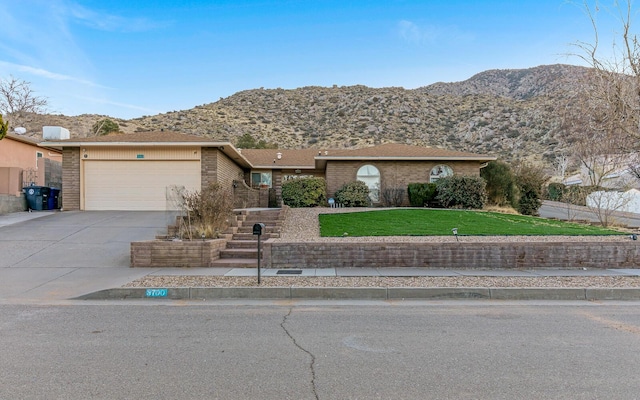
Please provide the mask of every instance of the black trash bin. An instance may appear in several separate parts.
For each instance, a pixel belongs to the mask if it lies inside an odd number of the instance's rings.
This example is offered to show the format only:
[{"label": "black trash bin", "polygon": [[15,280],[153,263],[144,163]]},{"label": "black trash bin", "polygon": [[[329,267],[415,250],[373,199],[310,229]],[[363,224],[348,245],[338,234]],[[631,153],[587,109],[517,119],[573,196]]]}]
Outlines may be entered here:
[{"label": "black trash bin", "polygon": [[49,188],[50,191],[48,199],[48,209],[50,210],[59,209],[59,199],[60,189],[51,187],[52,188]]},{"label": "black trash bin", "polygon": [[30,186],[22,188],[26,197],[28,208],[31,210],[48,210],[48,200],[50,192],[50,188],[46,187],[38,186]]}]

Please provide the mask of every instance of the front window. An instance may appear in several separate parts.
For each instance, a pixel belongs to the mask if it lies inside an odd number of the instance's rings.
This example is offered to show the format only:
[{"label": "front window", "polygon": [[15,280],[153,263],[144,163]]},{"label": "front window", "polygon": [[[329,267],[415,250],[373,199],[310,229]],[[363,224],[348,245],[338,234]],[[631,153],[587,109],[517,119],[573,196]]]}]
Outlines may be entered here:
[{"label": "front window", "polygon": [[453,175],[453,172],[452,168],[446,165],[437,165],[431,170],[430,177],[430,182],[433,183],[436,181],[441,178],[448,177]]},{"label": "front window", "polygon": [[379,202],[380,177],[380,173],[378,169],[372,165],[364,165],[358,170],[357,175],[357,180],[364,182],[368,186],[369,190],[369,196],[372,202]]},{"label": "front window", "polygon": [[253,188],[258,188],[263,187],[272,188],[272,177],[271,172],[251,172],[251,184]]}]

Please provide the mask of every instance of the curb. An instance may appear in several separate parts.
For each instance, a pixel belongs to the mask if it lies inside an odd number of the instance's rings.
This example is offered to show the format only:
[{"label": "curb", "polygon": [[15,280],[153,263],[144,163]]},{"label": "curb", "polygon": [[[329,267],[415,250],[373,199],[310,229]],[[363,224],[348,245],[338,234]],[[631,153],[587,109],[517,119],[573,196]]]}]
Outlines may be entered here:
[{"label": "curb", "polygon": [[293,287],[222,287],[204,288],[200,287],[186,288],[117,288],[98,291],[74,298],[73,300],[109,300],[142,299],[199,300],[238,299],[252,299],[297,300],[301,299],[320,300],[426,300],[475,299],[510,300],[640,300],[640,288],[425,288],[363,287]]}]

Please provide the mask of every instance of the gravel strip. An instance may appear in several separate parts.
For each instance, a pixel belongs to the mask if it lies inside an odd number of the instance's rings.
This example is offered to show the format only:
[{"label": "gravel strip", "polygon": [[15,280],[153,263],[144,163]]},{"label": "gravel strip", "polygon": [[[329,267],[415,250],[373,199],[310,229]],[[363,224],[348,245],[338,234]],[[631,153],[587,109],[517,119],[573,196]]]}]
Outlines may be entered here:
[{"label": "gravel strip", "polygon": [[[640,277],[630,276],[562,277],[487,277],[483,276],[437,277],[310,277],[289,276],[285,277],[262,277],[260,287],[444,287],[516,287],[561,288],[565,287],[592,288],[598,287],[605,288],[640,287]],[[280,242],[323,241],[353,241],[362,242],[369,241],[392,242],[449,242],[457,240],[452,236],[406,237],[365,237],[321,238],[319,231],[318,214],[325,213],[356,212],[382,209],[358,208],[320,208],[287,208],[280,238],[274,240]],[[144,277],[129,283],[123,287],[246,287],[258,286],[256,277],[190,276],[164,276],[159,275]],[[542,241],[567,241],[596,242],[625,240],[618,236],[483,236],[466,237],[460,236],[459,241],[476,242],[519,242]]]},{"label": "gravel strip", "polygon": [[[516,287],[561,288],[570,287],[579,288],[630,288],[640,287],[640,277],[612,276],[584,277],[470,277],[463,277],[262,277],[260,287],[409,287]],[[258,287],[256,277],[187,276],[147,276],[125,285],[125,287],[160,287],[164,288],[175,287]]]}]

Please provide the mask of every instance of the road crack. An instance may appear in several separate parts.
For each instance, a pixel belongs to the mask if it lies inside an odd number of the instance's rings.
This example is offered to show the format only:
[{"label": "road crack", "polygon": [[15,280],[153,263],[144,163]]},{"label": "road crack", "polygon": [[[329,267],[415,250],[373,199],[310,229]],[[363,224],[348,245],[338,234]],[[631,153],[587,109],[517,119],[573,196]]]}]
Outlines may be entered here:
[{"label": "road crack", "polygon": [[315,362],[316,358],[315,355],[300,345],[293,336],[288,330],[285,325],[292,312],[293,308],[291,307],[288,313],[284,316],[282,321],[280,325],[285,333],[291,340],[294,345],[309,356],[311,360],[310,359],[309,367],[311,375],[311,388],[315,399],[319,400],[316,388],[316,383]]}]

